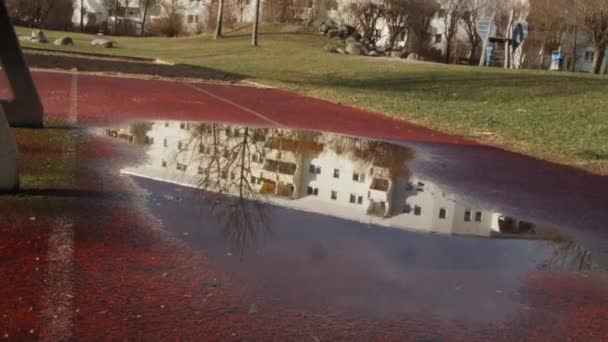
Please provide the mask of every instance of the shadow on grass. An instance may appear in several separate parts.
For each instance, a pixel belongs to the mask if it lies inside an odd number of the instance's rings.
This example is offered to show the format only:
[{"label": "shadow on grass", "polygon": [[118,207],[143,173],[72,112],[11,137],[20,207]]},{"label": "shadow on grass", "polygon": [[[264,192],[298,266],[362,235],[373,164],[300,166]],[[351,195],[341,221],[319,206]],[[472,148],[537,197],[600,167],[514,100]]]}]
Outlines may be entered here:
[{"label": "shadow on grass", "polygon": [[106,72],[130,74],[171,78],[191,78],[208,80],[229,81],[236,81],[244,79],[244,76],[233,73],[229,73],[205,67],[186,64],[179,64],[171,65],[145,61],[137,61],[112,57],[95,57],[95,58],[84,56],[68,55],[60,53],[41,53],[29,51],[24,54],[26,58],[29,66],[38,68],[71,70],[75,67],[78,71],[93,72]]}]

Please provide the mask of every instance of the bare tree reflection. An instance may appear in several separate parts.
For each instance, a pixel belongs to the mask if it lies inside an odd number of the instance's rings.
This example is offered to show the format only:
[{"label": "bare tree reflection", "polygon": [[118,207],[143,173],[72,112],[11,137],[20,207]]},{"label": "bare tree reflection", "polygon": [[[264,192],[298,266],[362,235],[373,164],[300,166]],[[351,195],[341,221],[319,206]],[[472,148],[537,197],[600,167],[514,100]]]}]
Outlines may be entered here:
[{"label": "bare tree reflection", "polygon": [[592,257],[591,252],[580,245],[572,241],[563,240],[561,241],[557,241],[557,247],[554,251],[552,256],[545,261],[541,266],[541,269],[554,270],[565,270],[588,271],[592,269]]},{"label": "bare tree reflection", "polygon": [[[191,139],[182,147],[181,154],[186,154],[190,165],[197,166],[199,178],[198,185],[203,191],[202,199],[204,206],[222,225],[222,234],[234,250],[243,258],[247,249],[256,247],[261,236],[271,235],[272,231],[267,206],[263,205],[260,193],[254,188],[255,179],[252,169],[252,155],[264,155],[256,141],[256,135],[260,133],[255,129],[247,127],[235,127],[217,124],[203,124],[193,127]],[[178,156],[181,161],[185,159]]]}]

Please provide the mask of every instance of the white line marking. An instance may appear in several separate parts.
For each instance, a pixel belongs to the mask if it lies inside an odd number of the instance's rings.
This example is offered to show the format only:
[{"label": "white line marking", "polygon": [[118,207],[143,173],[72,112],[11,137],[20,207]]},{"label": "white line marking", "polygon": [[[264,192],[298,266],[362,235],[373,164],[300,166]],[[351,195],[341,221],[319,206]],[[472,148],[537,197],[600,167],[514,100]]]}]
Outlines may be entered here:
[{"label": "white line marking", "polygon": [[287,128],[282,124],[273,120],[262,114],[258,112],[238,104],[218,95],[214,94],[210,92],[200,88],[191,83],[183,83],[193,89],[223,102],[240,109],[249,113],[279,128]]},{"label": "white line marking", "polygon": [[[73,224],[69,219],[63,218],[55,221],[50,230],[47,250],[48,256],[48,267],[44,285],[42,309],[43,322],[39,336],[41,341],[67,341],[72,339],[73,329],[73,312],[74,284],[73,280],[74,254],[74,233]],[[71,78],[70,101],[68,117],[69,123],[74,124],[78,122],[78,73],[73,73]]]},{"label": "white line marking", "polygon": [[41,341],[66,341],[71,340],[73,328],[73,309],[74,287],[73,278],[74,256],[74,233],[73,226],[68,220],[62,219],[58,219],[54,224],[49,235],[48,248],[48,266],[43,293],[42,313],[43,323],[39,337]]}]

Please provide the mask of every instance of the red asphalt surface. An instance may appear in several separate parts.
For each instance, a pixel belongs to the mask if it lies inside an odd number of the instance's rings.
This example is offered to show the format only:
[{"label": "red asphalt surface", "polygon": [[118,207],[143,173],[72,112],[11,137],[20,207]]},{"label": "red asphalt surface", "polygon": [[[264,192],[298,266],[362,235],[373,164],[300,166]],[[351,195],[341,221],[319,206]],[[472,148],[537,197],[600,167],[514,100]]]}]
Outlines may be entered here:
[{"label": "red asphalt surface", "polygon": [[[70,146],[30,146],[26,132],[19,139],[29,158],[60,158],[67,153],[78,153],[78,166],[72,176],[80,185],[92,190],[94,197],[68,198],[60,211],[48,213],[42,200],[32,208],[19,201],[0,197],[1,213],[7,213],[0,228],[0,340],[118,340],[267,341],[383,340],[398,341],[518,341],[523,340],[608,341],[608,290],[603,281],[574,273],[537,272],[521,280],[521,292],[529,306],[529,312],[504,321],[474,325],[460,321],[447,322],[419,317],[397,317],[385,320],[277,309],[270,302],[252,315],[241,284],[234,284],[207,260],[204,251],[195,250],[166,235],[153,216],[134,199],[141,195],[128,179],[116,176],[115,168],[133,156],[117,143],[98,137],[86,137]],[[307,98],[280,90],[82,75],[50,72],[35,72],[34,77],[46,109],[46,120],[63,122],[75,118],[80,126],[113,125],[123,122],[159,119],[210,121],[256,125],[281,125],[381,138],[470,145],[466,140],[356,109]],[[51,236],[56,234],[51,228],[73,230],[73,263],[62,266],[50,257]],[[219,288],[204,286],[204,280],[218,278],[223,285]],[[0,97],[9,97],[7,86],[0,81]],[[443,290],[443,283],[438,281],[438,291]]]},{"label": "red asphalt surface", "polygon": [[[284,90],[199,83],[193,83],[75,74],[60,72],[34,72],[33,76],[44,105],[47,119],[64,119],[69,117],[72,97],[77,96],[78,123],[82,125],[107,125],[126,121],[163,119],[208,121],[268,126],[282,125],[297,128],[313,129],[385,139],[401,139],[427,142],[472,143],[459,137],[438,132],[384,116],[329,102],[305,97]],[[10,94],[2,77],[0,77],[0,97],[7,98]]]}]

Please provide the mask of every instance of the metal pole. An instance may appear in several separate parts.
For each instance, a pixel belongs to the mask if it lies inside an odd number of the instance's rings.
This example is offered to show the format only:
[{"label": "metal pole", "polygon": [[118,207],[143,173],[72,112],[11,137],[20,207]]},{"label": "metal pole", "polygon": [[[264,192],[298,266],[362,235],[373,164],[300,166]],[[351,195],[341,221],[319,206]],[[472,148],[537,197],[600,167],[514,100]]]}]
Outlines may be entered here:
[{"label": "metal pole", "polygon": [[17,147],[12,133],[7,120],[4,114],[1,105],[0,107],[0,193],[14,193],[18,191],[19,186],[18,163],[18,156]]},{"label": "metal pole", "polygon": [[15,32],[9,18],[8,12],[4,3],[4,0],[0,0],[0,61],[5,74],[12,90],[13,99],[8,101],[0,100],[0,103],[4,110],[8,123],[14,127],[20,127],[43,128],[43,107],[38,94],[27,65],[25,61]]},{"label": "metal pole", "polygon": [[252,39],[251,44],[254,46],[258,46],[259,22],[260,4],[260,0],[255,0],[255,9],[253,26],[252,33]]}]

